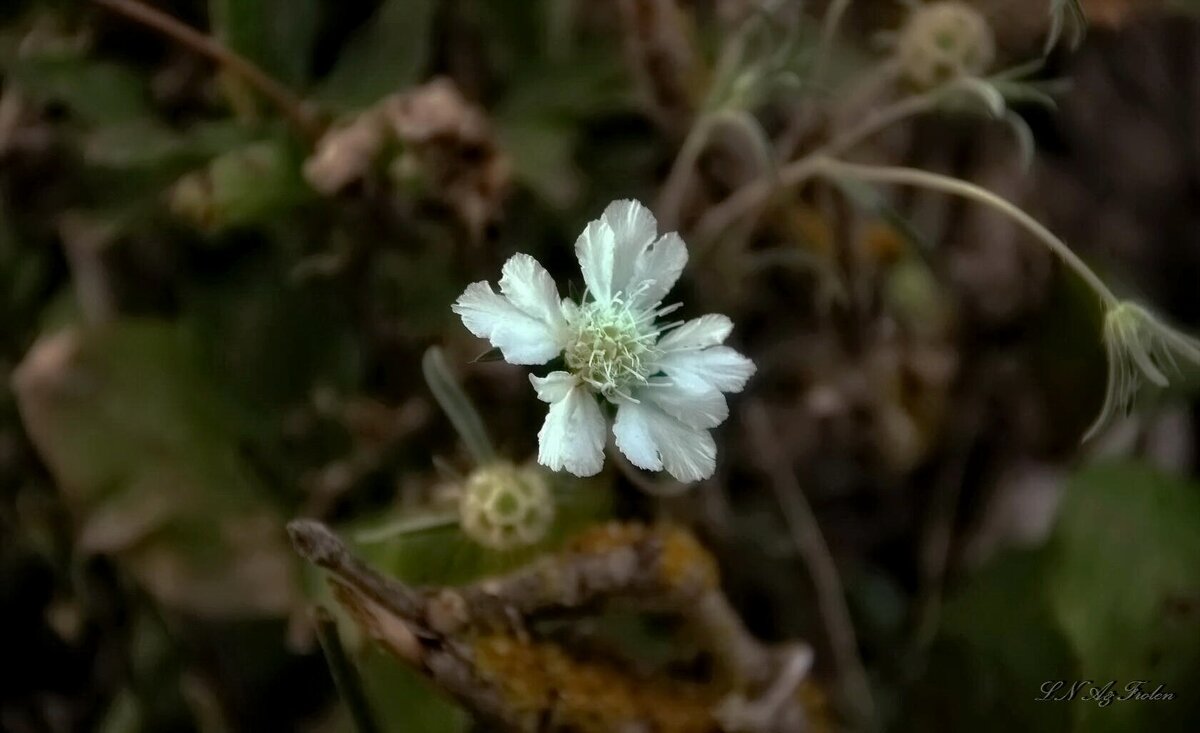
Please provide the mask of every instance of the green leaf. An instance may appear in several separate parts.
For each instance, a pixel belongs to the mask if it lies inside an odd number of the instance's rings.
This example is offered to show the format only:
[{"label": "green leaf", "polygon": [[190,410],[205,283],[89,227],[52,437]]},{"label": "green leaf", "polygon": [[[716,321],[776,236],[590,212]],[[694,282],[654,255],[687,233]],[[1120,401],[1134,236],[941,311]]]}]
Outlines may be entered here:
[{"label": "green leaf", "polygon": [[566,63],[543,62],[537,65],[531,58],[513,64],[521,71],[512,75],[516,83],[495,110],[495,123],[503,149],[510,152],[515,176],[541,198],[559,209],[576,204],[583,188],[581,174],[574,161],[581,126],[588,118],[619,113],[634,108],[634,98],[629,89],[627,78],[611,49],[589,48],[580,50]]},{"label": "green leaf", "polygon": [[269,74],[287,86],[302,86],[308,79],[313,45],[316,35],[320,13],[317,0],[210,0],[209,7],[214,34],[235,51],[253,61]]},{"label": "green leaf", "polygon": [[1044,680],[1071,679],[1078,673],[1068,641],[1055,622],[1045,588],[1045,551],[1012,553],[990,564],[947,602],[943,612],[941,634],[931,649],[926,673],[909,701],[904,731],[965,730],[993,733],[1021,730],[1030,733],[1056,733],[1070,730],[1071,709],[1035,701]]},{"label": "green leaf", "polygon": [[220,280],[189,283],[181,295],[187,310],[186,318],[202,348],[204,361],[240,401],[266,420],[283,420],[282,412],[308,400],[316,384],[344,393],[355,391],[362,364],[361,343],[355,338],[353,312],[344,292],[328,282],[316,280],[296,282],[289,279],[287,269],[290,259],[283,253],[265,253],[261,256],[243,258],[241,266],[226,271]]},{"label": "green leaf", "polygon": [[1071,49],[1077,48],[1085,36],[1087,27],[1087,17],[1079,0],[1050,0],[1049,12],[1051,25],[1044,44],[1043,54],[1047,56],[1064,34],[1068,35],[1068,42]]},{"label": "green leaf", "polygon": [[135,733],[144,729],[144,722],[140,704],[135,695],[129,689],[123,689],[113,698],[98,727],[99,733]]},{"label": "green leaf", "polygon": [[[1133,462],[1088,467],[1069,481],[1052,536],[1044,548],[998,556],[948,601],[925,676],[913,693],[909,730],[915,731],[937,719],[941,729],[992,731],[1008,730],[1102,732],[1188,729],[1188,723],[1200,719],[1200,702],[1187,693],[1200,683],[1200,508],[1200,487]],[[1146,693],[1161,685],[1176,696],[1172,701],[1123,701],[1101,707],[1095,700],[1037,701],[1045,681],[1088,681],[1079,697],[1114,680],[1113,691],[1120,696],[1134,680],[1144,680]]]},{"label": "green leaf", "polygon": [[117,170],[166,168],[178,170],[203,164],[213,157],[252,143],[251,132],[244,126],[228,121],[198,124],[182,131],[177,131],[162,124],[153,118],[147,117],[98,128],[85,136],[83,149],[85,161],[92,165]]},{"label": "green leaf", "polygon": [[1105,708],[1089,705],[1078,710],[1080,731],[1183,730],[1187,714],[1200,714],[1200,703],[1189,693],[1200,679],[1200,570],[1200,485],[1165,475],[1138,463],[1098,465],[1080,472],[1069,485],[1051,547],[1055,560],[1046,581],[1056,615],[1078,656],[1084,677],[1104,681],[1115,679],[1118,692],[1132,679],[1149,680],[1148,691],[1161,682],[1178,696],[1172,703],[1118,703]]},{"label": "green leaf", "polygon": [[204,170],[185,177],[178,182],[172,192],[172,208],[178,213],[190,218],[203,228],[215,231],[264,222],[310,199],[315,195],[303,179],[300,171],[302,154],[288,141],[282,138],[257,142],[216,157]]},{"label": "green leaf", "polygon": [[1018,149],[1023,172],[1028,173],[1032,168],[1036,153],[1036,141],[1033,131],[1023,117],[1011,111],[1007,111],[1003,120],[1012,132],[1018,145]]},{"label": "green leaf", "polygon": [[359,670],[373,711],[384,731],[419,731],[423,733],[463,733],[470,729],[470,716],[414,670],[386,654],[374,644],[366,644],[359,655]]},{"label": "green leaf", "polygon": [[125,122],[150,113],[150,105],[144,80],[132,71],[120,65],[96,61],[79,56],[63,54],[17,58],[6,64],[5,73],[24,90],[43,101],[63,104],[81,121],[92,124],[107,124]]},{"label": "green leaf", "polygon": [[543,200],[558,208],[566,208],[577,201],[582,186],[581,178],[573,159],[578,136],[571,125],[548,119],[525,118],[503,122],[499,134],[503,149],[511,153],[515,177],[530,188]]},{"label": "green leaf", "polygon": [[244,455],[246,430],[238,410],[200,367],[186,335],[169,322],[129,320],[89,328],[69,327],[40,337],[15,373],[13,382],[24,425],[78,522],[77,545],[82,552],[112,554],[158,601],[191,614],[216,617],[285,615],[298,597],[295,564],[284,534],[280,513]]},{"label": "green leaf", "polygon": [[[388,539],[384,528],[403,520],[411,514],[391,514],[358,523],[344,534],[358,541],[356,550],[368,561],[404,582],[414,585],[454,585],[469,582],[488,575],[513,570],[541,554],[559,547],[570,537],[588,526],[611,517],[611,489],[598,479],[586,480],[545,472],[545,479],[550,482],[556,504],[555,522],[545,540],[535,546],[504,552],[484,547],[465,535],[456,523],[440,524],[406,534],[397,533]],[[365,537],[372,537],[368,543],[360,540]]]},{"label": "green leaf", "polygon": [[[44,291],[53,278],[53,254],[44,247],[31,245],[17,231],[11,206],[7,200],[0,198],[0,322],[10,324],[32,324]],[[6,348],[8,339],[24,339],[28,326],[9,328],[0,340],[0,348]],[[6,400],[0,399],[0,405]]]},{"label": "green leaf", "polygon": [[479,466],[495,459],[495,452],[485,425],[473,403],[457,381],[447,364],[444,354],[440,347],[433,346],[426,350],[422,362],[422,369],[426,384],[447,417],[454,426],[464,444]]},{"label": "green leaf", "polygon": [[317,95],[319,100],[343,111],[365,108],[388,94],[399,91],[417,82],[427,62],[430,49],[431,29],[437,3],[433,0],[385,0],[372,18],[348,42],[333,70],[322,83]]},{"label": "green leaf", "polygon": [[1200,15],[1200,0],[1168,0],[1167,7],[1176,12],[1184,13],[1194,15]]}]

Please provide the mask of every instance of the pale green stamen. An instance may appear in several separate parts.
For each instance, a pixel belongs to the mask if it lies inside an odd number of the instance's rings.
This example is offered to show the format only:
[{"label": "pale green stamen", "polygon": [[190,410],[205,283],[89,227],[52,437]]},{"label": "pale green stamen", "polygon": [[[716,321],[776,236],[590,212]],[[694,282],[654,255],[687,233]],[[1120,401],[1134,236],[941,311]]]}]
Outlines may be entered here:
[{"label": "pale green stamen", "polygon": [[654,319],[663,311],[634,309],[628,300],[618,296],[607,303],[594,301],[582,303],[571,323],[573,337],[564,354],[565,361],[569,370],[598,391],[607,396],[618,394],[628,397],[628,389],[633,386],[645,385],[658,355],[657,340],[662,331],[654,325]]}]

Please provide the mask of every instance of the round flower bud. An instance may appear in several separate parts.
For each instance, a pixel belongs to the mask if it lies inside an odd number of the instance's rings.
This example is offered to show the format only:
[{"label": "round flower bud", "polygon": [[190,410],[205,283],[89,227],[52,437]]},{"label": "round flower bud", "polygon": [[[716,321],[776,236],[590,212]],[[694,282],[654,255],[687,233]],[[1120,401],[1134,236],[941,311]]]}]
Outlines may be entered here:
[{"label": "round flower bud", "polygon": [[472,539],[489,548],[500,550],[507,550],[534,544],[545,537],[554,519],[554,501],[548,486],[536,469],[516,467],[508,463],[495,463],[481,468],[472,473],[467,480],[459,503],[461,528]]},{"label": "round flower bud", "polygon": [[961,76],[977,76],[985,72],[994,60],[995,44],[992,30],[983,14],[966,3],[947,0],[923,5],[913,11],[900,33],[896,49],[897,58],[904,74],[911,83],[923,88],[931,88]]}]

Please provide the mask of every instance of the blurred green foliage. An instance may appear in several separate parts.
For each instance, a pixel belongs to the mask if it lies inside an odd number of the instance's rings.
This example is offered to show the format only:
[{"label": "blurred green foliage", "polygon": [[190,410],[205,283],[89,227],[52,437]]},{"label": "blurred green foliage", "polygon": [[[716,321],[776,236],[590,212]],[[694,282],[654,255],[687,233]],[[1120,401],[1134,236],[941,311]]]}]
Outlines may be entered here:
[{"label": "blurred green foliage", "polygon": [[[1068,483],[1054,531],[1043,548],[1013,552],[994,559],[949,600],[926,674],[916,694],[909,730],[927,730],[935,724],[954,730],[1106,731],[1183,730],[1200,717],[1200,705],[1188,694],[1200,681],[1200,638],[1194,632],[1200,622],[1200,555],[1200,484],[1171,477],[1137,463],[1104,463],[1082,470]],[[1144,679],[1143,691],[1151,692],[1161,685],[1176,697],[1168,701],[1114,701],[1105,706],[1085,698],[1092,689],[1102,689],[1111,679],[1116,696],[1126,695],[1126,685]],[[1045,685],[1057,680],[1066,684],[1052,696],[1063,696],[1076,681],[1089,681],[1072,701],[1043,701]]]}]

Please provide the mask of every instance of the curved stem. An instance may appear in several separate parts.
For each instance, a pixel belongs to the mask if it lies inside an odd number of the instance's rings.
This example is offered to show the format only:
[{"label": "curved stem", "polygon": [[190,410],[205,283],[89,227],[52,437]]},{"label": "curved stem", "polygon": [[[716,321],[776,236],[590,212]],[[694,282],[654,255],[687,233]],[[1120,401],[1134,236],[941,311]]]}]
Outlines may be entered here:
[{"label": "curved stem", "polygon": [[674,162],[662,189],[657,208],[660,225],[665,230],[671,230],[677,227],[679,214],[688,182],[708,142],[709,136],[715,124],[714,118],[709,114],[703,114],[696,121],[687,135]]},{"label": "curved stem", "polygon": [[158,31],[211,60],[241,78],[276,106],[303,137],[314,141],[319,135],[319,128],[306,112],[304,101],[284,85],[269,75],[252,62],[205,34],[156,9],[135,0],[92,0],[97,4],[125,17]]},{"label": "curved stem", "polygon": [[835,156],[848,150],[864,140],[899,121],[933,109],[947,90],[941,89],[906,98],[882,109],[803,157],[778,169],[776,180],[760,179],[739,189],[705,214],[696,225],[696,237],[701,242],[710,241],[751,210],[765,203],[778,186],[792,186],[811,178],[815,172],[813,161],[820,157]]},{"label": "curved stem", "polygon": [[729,109],[716,109],[699,117],[684,141],[663,186],[656,208],[660,227],[664,230],[672,230],[677,228],[688,184],[695,172],[701,156],[710,143],[713,132],[723,126],[731,128],[742,134],[754,149],[764,181],[773,184],[777,182],[775,160],[770,144],[762,133],[756,131],[757,122],[751,114],[743,110]]},{"label": "curved stem", "polygon": [[832,0],[823,17],[818,49],[814,66],[814,78],[820,81],[828,64],[833,45],[836,39],[841,22],[852,1],[850,0]]},{"label": "curved stem", "polygon": [[452,526],[459,522],[459,515],[455,513],[445,513],[411,517],[405,517],[382,526],[361,531],[354,535],[355,542],[362,544],[371,544],[390,540],[403,535],[412,534]]},{"label": "curved stem", "polygon": [[816,175],[838,178],[846,178],[869,182],[911,185],[963,197],[988,206],[1009,217],[1026,229],[1058,256],[1063,263],[1080,277],[1099,296],[1106,307],[1113,307],[1120,301],[1097,274],[1090,268],[1060,239],[1039,222],[1016,205],[978,185],[949,176],[913,168],[878,166],[847,163],[826,158],[812,160]]}]

